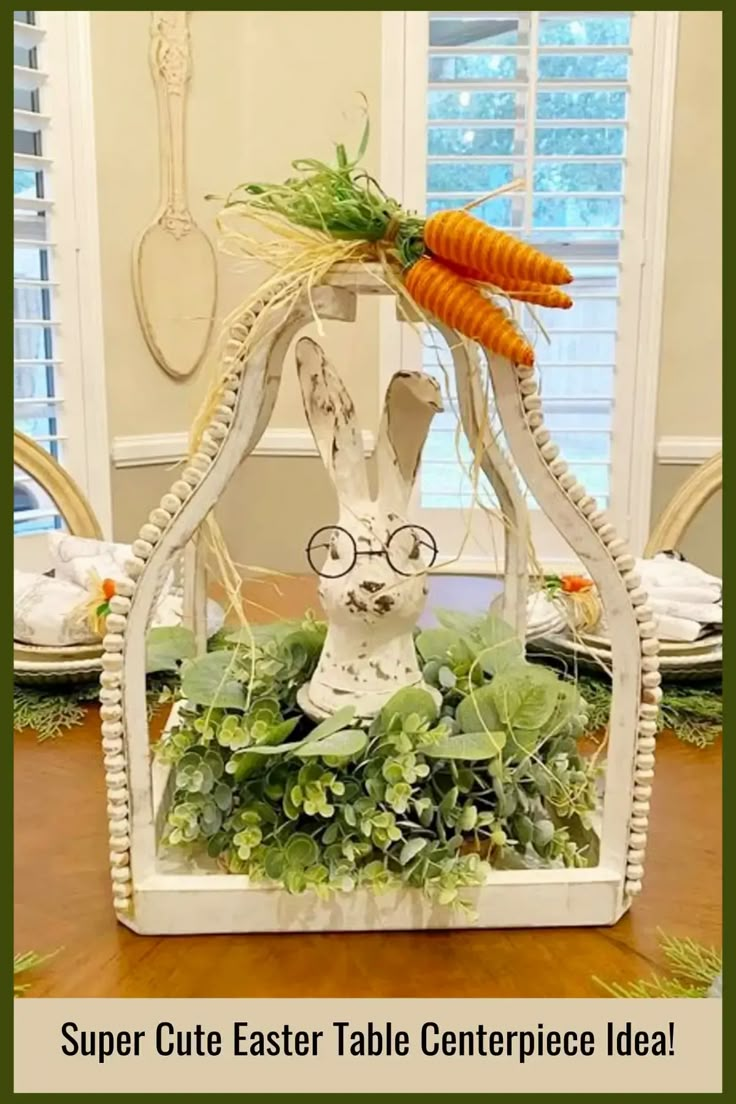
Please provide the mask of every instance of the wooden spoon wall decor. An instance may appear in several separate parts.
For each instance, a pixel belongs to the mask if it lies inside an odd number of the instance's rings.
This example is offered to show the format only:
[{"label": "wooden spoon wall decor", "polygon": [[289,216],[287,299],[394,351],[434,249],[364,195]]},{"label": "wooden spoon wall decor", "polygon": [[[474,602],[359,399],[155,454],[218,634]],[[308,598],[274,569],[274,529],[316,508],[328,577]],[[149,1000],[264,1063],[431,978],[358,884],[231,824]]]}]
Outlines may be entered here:
[{"label": "wooden spoon wall decor", "polygon": [[194,221],[187,200],[185,162],[185,127],[186,99],[191,73],[189,11],[153,11],[151,22],[150,64],[157,97],[160,148],[161,202],[155,217],[139,238],[134,251],[133,284],[137,311],[145,339],[157,363],[173,377],[182,379],[191,375],[203,359],[213,327],[217,294],[217,269],[215,253],[209,238]]}]

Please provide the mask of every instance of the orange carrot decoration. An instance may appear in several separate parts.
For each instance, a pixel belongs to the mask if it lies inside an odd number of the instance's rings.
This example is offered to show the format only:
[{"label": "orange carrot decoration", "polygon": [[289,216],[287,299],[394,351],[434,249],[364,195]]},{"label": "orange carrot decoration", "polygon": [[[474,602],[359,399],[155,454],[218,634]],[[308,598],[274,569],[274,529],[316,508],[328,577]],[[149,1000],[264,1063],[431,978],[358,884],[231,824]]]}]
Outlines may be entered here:
[{"label": "orange carrot decoration", "polygon": [[468,281],[489,285],[499,289],[512,299],[529,302],[535,305],[561,309],[569,309],[574,305],[572,298],[556,286],[544,284],[536,281],[522,280],[514,280],[504,277],[499,277],[491,280],[475,270],[445,262],[457,275]]},{"label": "orange carrot decoration", "polygon": [[497,285],[511,298],[540,306],[561,309],[570,309],[573,305],[573,300],[568,294],[557,287],[544,284],[535,281],[500,279]]},{"label": "orange carrot decoration", "polygon": [[[379,262],[390,285],[401,281],[420,309],[424,308],[466,337],[520,365],[534,366],[533,349],[499,302],[492,302],[492,288],[503,291],[504,296],[540,306],[568,309],[573,302],[559,287],[573,282],[567,266],[504,231],[492,227],[465,209],[439,211],[426,218],[407,210],[359,166],[368,144],[369,128],[367,119],[357,154],[351,159],[344,145],[337,145],[335,165],[309,158],[293,162],[294,174],[282,183],[244,183],[228,196],[226,207],[269,229],[281,226],[291,242],[305,281],[311,279],[310,270],[326,272],[331,263]],[[273,254],[275,264],[282,264],[281,245]],[[310,232],[306,238],[293,231],[301,226]]]},{"label": "orange carrot decoration", "polygon": [[424,256],[408,270],[405,280],[407,290],[417,304],[470,339],[518,364],[533,366],[535,353],[504,312],[490,302],[475,288],[461,277],[438,261]]},{"label": "orange carrot decoration", "polygon": [[116,581],[110,578],[101,578],[95,570],[91,570],[88,578],[89,595],[76,609],[76,620],[87,625],[97,637],[101,637],[104,632],[106,619],[110,611],[110,602],[117,592]]},{"label": "orange carrot decoration", "polygon": [[566,266],[503,231],[497,230],[462,209],[437,212],[426,220],[423,232],[425,245],[438,259],[479,272],[487,281],[496,282],[503,278],[536,281],[545,284],[560,285],[572,282],[572,276]]},{"label": "orange carrot decoration", "polygon": [[561,588],[564,593],[572,594],[591,590],[593,586],[592,580],[584,576],[574,575],[562,575],[560,579]]}]

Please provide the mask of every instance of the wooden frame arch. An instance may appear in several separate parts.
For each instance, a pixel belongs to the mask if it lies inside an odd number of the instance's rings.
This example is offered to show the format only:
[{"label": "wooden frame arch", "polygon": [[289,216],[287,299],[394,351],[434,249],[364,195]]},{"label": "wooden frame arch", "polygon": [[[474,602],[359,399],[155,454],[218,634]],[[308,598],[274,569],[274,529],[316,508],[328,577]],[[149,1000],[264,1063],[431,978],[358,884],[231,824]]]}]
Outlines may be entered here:
[{"label": "wooden frame arch", "polygon": [[[365,265],[336,266],[321,286],[269,321],[269,332],[249,351],[248,336],[264,303],[252,304],[232,324],[223,354],[225,378],[221,399],[195,453],[141,529],[128,568],[128,578],[111,601],[103,659],[101,710],[107,786],[114,905],[120,919],[136,930],[148,932],[236,931],[451,926],[456,922],[410,894],[382,909],[358,890],[344,905],[328,907],[319,915],[281,890],[253,890],[242,876],[172,872],[158,862],[157,848],[167,784],[165,776],[152,779],[145,701],[145,632],[159,582],[175,556],[189,545],[189,604],[195,631],[202,626],[204,589],[201,585],[202,560],[195,534],[243,459],[252,452],[271,418],[289,342],[314,316],[353,322],[358,294],[391,294],[378,272]],[[544,424],[535,372],[484,352],[504,433],[518,470],[539,503],[569,539],[597,585],[608,613],[615,676],[600,861],[597,868],[498,872],[479,892],[481,921],[486,927],[614,923],[641,887],[658,706],[661,696],[656,628],[626,543],[567,467]],[[506,605],[515,603],[513,622],[524,624],[526,576],[526,508],[513,470],[490,435],[482,438],[483,468],[512,521],[505,534]],[[484,424],[478,370],[458,336],[444,329],[454,360],[463,426],[474,449]]]}]

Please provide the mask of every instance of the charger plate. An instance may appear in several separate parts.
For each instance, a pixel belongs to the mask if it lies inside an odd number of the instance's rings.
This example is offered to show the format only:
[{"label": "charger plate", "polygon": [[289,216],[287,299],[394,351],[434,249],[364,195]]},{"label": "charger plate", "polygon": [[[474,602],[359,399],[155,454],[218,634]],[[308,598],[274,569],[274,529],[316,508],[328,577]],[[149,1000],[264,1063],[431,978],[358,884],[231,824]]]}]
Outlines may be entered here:
[{"label": "charger plate", "polygon": [[[611,659],[610,648],[594,648],[560,633],[551,633],[528,641],[530,651],[539,656],[557,657],[574,670],[599,674],[604,670],[610,670]],[[722,647],[720,643],[707,652],[671,655],[659,654],[660,670],[664,681],[704,681],[717,679],[722,676],[723,662]]]}]

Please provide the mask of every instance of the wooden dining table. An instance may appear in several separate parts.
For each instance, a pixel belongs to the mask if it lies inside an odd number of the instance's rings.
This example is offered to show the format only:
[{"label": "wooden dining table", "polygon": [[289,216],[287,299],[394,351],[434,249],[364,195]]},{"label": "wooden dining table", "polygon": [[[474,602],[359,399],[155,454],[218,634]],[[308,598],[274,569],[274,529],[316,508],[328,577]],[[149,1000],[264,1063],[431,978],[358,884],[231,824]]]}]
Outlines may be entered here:
[{"label": "wooden dining table", "polygon": [[[721,947],[721,872],[722,868],[721,739],[702,749],[686,744],[668,731],[658,737],[656,770],[643,892],[615,927],[485,930],[172,936],[139,936],[117,922],[112,909],[109,878],[105,789],[97,710],[90,706],[83,724],[41,744],[31,730],[16,734],[14,749],[15,801],[15,951],[59,952],[31,975],[27,997],[577,997],[607,995],[598,981],[626,983],[663,969],[658,931]],[[251,584],[252,619],[297,615],[317,602],[313,579],[290,578]],[[468,610],[485,608],[498,584],[482,578],[439,576],[432,581],[430,604]]]}]

